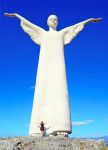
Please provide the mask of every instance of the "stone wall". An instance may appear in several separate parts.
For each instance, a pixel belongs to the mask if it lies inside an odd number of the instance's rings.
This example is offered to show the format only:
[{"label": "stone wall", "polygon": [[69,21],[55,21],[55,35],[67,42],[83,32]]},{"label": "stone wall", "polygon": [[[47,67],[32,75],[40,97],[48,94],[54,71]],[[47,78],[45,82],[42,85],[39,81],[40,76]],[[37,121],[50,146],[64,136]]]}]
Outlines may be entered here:
[{"label": "stone wall", "polygon": [[106,148],[104,142],[105,141],[100,140],[98,141],[86,139],[67,138],[57,137],[32,137],[28,136],[30,137],[18,137],[4,138],[0,138],[0,150],[108,150],[107,146]]}]

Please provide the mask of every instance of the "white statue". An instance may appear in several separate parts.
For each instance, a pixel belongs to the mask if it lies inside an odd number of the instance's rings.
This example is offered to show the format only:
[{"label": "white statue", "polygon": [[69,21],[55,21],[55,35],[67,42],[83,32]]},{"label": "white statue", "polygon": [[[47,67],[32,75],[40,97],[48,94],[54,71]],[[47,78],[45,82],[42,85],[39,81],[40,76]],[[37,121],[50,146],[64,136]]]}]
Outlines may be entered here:
[{"label": "white statue", "polygon": [[96,19],[92,18],[89,19],[69,27],[67,27],[59,31],[55,30],[58,24],[58,20],[57,16],[53,15],[49,16],[47,22],[47,23],[49,27],[49,31],[45,31],[45,30],[38,26],[33,24],[21,16],[15,13],[11,14],[5,13],[6,16],[14,17],[14,16],[21,20],[21,26],[26,33],[30,36],[33,41],[41,47],[37,74],[35,91],[34,100],[31,119],[29,134],[34,136],[41,133],[37,125],[38,123],[42,121],[49,126],[50,126],[49,131],[48,129],[47,134],[51,135],[55,135],[62,134],[66,133],[66,135],[72,132],[71,129],[71,124],[70,113],[69,102],[66,75],[64,56],[64,47],[65,45],[70,43],[75,36],[81,31],[82,31],[85,25],[90,22],[97,22],[101,20],[101,18]]}]

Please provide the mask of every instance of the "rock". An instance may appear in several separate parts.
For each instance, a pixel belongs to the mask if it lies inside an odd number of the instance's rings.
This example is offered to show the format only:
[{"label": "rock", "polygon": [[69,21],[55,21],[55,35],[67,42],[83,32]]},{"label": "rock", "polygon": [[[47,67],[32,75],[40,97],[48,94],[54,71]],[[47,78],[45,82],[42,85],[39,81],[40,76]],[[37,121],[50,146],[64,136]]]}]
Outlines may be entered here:
[{"label": "rock", "polygon": [[31,136],[27,137],[16,137],[0,138],[0,150],[107,150],[107,146],[106,148],[105,145],[104,141],[100,140],[96,141],[96,140],[85,139],[71,138],[55,137],[34,137]]}]

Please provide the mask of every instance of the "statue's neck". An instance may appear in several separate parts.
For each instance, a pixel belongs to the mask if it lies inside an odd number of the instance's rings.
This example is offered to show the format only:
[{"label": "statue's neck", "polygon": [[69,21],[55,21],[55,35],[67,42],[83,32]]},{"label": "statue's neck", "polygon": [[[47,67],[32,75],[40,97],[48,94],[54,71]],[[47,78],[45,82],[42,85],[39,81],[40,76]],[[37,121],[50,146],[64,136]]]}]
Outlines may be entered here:
[{"label": "statue's neck", "polygon": [[56,28],[49,27],[49,31],[56,31]]}]

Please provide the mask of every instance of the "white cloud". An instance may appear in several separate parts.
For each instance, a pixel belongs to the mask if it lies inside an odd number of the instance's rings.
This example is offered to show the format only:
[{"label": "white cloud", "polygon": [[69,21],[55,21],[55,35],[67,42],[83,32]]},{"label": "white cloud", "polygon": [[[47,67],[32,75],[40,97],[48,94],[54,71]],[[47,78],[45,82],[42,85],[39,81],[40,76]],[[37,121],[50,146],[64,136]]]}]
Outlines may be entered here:
[{"label": "white cloud", "polygon": [[86,121],[81,121],[77,122],[77,121],[72,122],[72,126],[82,126],[87,125],[94,122],[94,120],[84,120]]},{"label": "white cloud", "polygon": [[28,89],[35,89],[35,86],[32,86]]},{"label": "white cloud", "polygon": [[[77,121],[72,122],[72,126],[84,126],[94,122],[94,120],[84,120],[86,121],[81,121],[77,122]],[[25,126],[26,127],[28,128],[30,125],[29,123],[26,123]]]},{"label": "white cloud", "polygon": [[106,120],[107,124],[108,122],[108,117]]},{"label": "white cloud", "polygon": [[28,128],[30,125],[29,123],[26,123],[24,126]]}]

